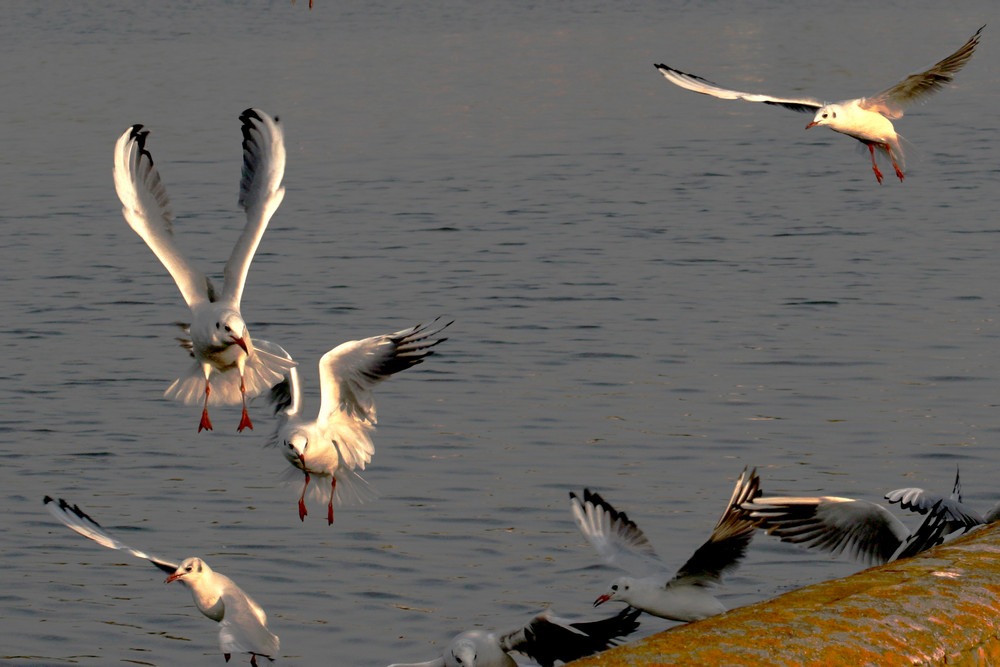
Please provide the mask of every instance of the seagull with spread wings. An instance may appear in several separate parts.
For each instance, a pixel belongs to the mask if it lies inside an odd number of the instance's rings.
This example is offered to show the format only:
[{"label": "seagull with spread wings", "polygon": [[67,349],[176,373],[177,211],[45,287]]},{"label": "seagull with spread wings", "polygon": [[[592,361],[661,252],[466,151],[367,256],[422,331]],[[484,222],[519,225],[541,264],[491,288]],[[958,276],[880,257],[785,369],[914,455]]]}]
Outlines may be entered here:
[{"label": "seagull with spread wings", "polygon": [[814,118],[805,128],[824,126],[857,139],[866,146],[871,154],[873,171],[880,184],[883,176],[875,161],[876,148],[890,160],[900,182],[904,177],[904,158],[900,140],[891,121],[902,117],[905,107],[910,103],[922,100],[951,82],[956,74],[967,64],[979,42],[984,25],[961,47],[950,55],[923,71],[912,74],[890,87],[874,95],[835,103],[828,103],[812,97],[781,97],[726,89],[701,77],[680,71],[664,64],[654,65],[667,80],[685,89],[723,99],[736,99],[781,106],[795,111],[814,114]]},{"label": "seagull with spread wings", "polygon": [[192,322],[186,328],[191,338],[181,340],[196,362],[166,390],[165,396],[192,406],[203,400],[203,410],[198,430],[213,428],[208,415],[208,405],[243,403],[243,411],[238,431],[253,427],[246,409],[246,400],[263,392],[281,379],[290,367],[290,361],[255,348],[240,310],[241,299],[251,262],[269,221],[283,199],[285,188],[281,185],[285,164],[284,133],[276,120],[258,109],[247,109],[240,116],[242,127],[243,164],[238,203],[246,212],[246,224],[225,266],[223,289],[218,292],[209,279],[183,256],[174,242],[172,213],[164,186],[146,146],[149,131],[137,124],[125,131],[117,141],[114,152],[114,181],[126,221],[145,242],[172,276],[191,312]]},{"label": "seagull with spread wings", "polygon": [[[305,496],[312,475],[330,478],[327,523],[333,524],[333,505],[361,502],[370,494],[366,483],[356,471],[364,469],[375,453],[371,437],[377,422],[373,390],[375,386],[392,375],[418,364],[434,353],[433,347],[448,339],[438,336],[451,322],[441,325],[436,320],[429,326],[418,325],[398,332],[343,343],[323,355],[319,363],[321,402],[317,416],[311,419],[302,414],[302,395],[297,368],[290,368],[285,378],[271,389],[270,397],[278,418],[278,424],[268,444],[280,447],[288,462],[304,474],[305,480],[298,506],[300,521],[306,516]],[[291,359],[287,351],[270,342],[267,347],[276,355]]]},{"label": "seagull with spread wings", "polygon": [[756,529],[740,506],[761,495],[756,469],[749,471],[745,469],[739,478],[724,513],[709,538],[675,574],[671,575],[644,534],[625,512],[617,511],[597,493],[585,489],[582,498],[571,492],[571,509],[578,528],[606,562],[630,573],[614,580],[606,593],[596,599],[595,606],[611,600],[619,600],[653,615],[684,622],[703,619],[726,611],[724,605],[708,591],[709,586],[721,582],[722,574],[736,568],[744,555]]},{"label": "seagull with spread wings", "polygon": [[51,514],[69,528],[107,548],[124,551],[135,557],[147,560],[168,574],[165,583],[179,581],[190,589],[196,606],[201,613],[220,624],[219,631],[220,648],[227,662],[235,652],[251,654],[251,665],[257,666],[256,658],[260,656],[272,660],[279,648],[279,640],[267,627],[267,617],[262,608],[229,578],[211,569],[201,558],[192,557],[177,563],[160,558],[127,545],[108,533],[94,520],[76,505],[69,505],[64,499],[57,500],[45,495],[43,502]]}]

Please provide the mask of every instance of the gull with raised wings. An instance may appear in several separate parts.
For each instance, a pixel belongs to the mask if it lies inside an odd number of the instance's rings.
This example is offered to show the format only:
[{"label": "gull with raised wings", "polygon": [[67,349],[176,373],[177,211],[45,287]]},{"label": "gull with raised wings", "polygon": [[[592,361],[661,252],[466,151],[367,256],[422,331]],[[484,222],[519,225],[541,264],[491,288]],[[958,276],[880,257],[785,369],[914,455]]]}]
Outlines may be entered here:
[{"label": "gull with raised wings", "polygon": [[923,71],[915,73],[875,95],[833,103],[828,103],[812,97],[781,97],[726,89],[701,77],[680,71],[664,64],[654,65],[667,80],[685,89],[723,99],[736,99],[781,106],[795,111],[814,114],[814,118],[805,128],[824,126],[857,139],[866,146],[871,154],[873,171],[880,184],[883,176],[875,160],[876,149],[889,158],[900,182],[904,177],[904,158],[900,140],[891,121],[902,117],[905,107],[913,102],[922,100],[951,82],[956,74],[969,62],[979,41],[984,25],[961,47],[950,55]]},{"label": "gull with raised wings", "polygon": [[668,619],[687,622],[703,619],[726,611],[724,605],[709,592],[709,586],[720,583],[723,574],[736,568],[744,555],[756,529],[740,506],[761,495],[756,469],[749,471],[744,469],[723,514],[709,538],[675,574],[671,575],[645,535],[625,513],[616,510],[597,493],[585,489],[582,498],[571,492],[571,509],[578,528],[606,562],[630,573],[614,580],[606,593],[596,599],[595,606],[611,600],[619,600],[648,613]]},{"label": "gull with raised wings", "polygon": [[[333,524],[334,504],[361,502],[370,494],[366,483],[355,470],[364,469],[375,453],[371,437],[377,421],[373,390],[375,386],[392,375],[420,363],[435,352],[432,348],[448,339],[438,336],[451,322],[441,325],[435,320],[430,326],[419,325],[397,332],[344,343],[325,353],[319,363],[321,402],[317,416],[311,419],[302,414],[302,395],[297,368],[290,368],[284,380],[273,387],[270,396],[279,422],[268,444],[278,446],[290,464],[302,472],[305,478],[298,506],[301,521],[307,514],[305,497],[312,475],[330,478],[327,523]],[[277,356],[292,359],[286,351],[270,342],[267,347]]]},{"label": "gull with raised wings", "polygon": [[69,528],[107,548],[124,551],[138,558],[145,559],[169,574],[164,583],[179,581],[190,589],[195,605],[202,614],[219,624],[219,638],[220,648],[227,663],[234,653],[246,653],[251,655],[250,663],[256,667],[258,656],[272,660],[279,648],[279,640],[267,627],[267,618],[263,609],[228,577],[212,570],[201,558],[191,557],[177,563],[154,556],[123,543],[108,533],[94,520],[77,506],[45,496],[43,502],[51,514]]},{"label": "gull with raised wings", "polygon": [[276,119],[257,109],[247,109],[240,116],[242,127],[243,166],[238,200],[246,215],[246,224],[225,266],[223,289],[218,292],[207,276],[195,268],[181,253],[174,242],[172,214],[164,185],[145,145],[149,132],[140,125],[133,125],[121,135],[115,146],[113,175],[117,193],[123,205],[123,215],[131,227],[145,242],[172,276],[191,312],[192,322],[187,327],[191,339],[181,339],[196,361],[186,373],[172,383],[164,394],[169,398],[192,406],[203,400],[203,410],[198,430],[213,428],[208,415],[208,405],[243,403],[243,411],[238,431],[253,427],[246,409],[246,400],[263,392],[281,379],[290,366],[289,360],[255,348],[240,310],[241,299],[251,262],[269,221],[283,199],[285,188],[281,185],[285,164],[283,133]]}]

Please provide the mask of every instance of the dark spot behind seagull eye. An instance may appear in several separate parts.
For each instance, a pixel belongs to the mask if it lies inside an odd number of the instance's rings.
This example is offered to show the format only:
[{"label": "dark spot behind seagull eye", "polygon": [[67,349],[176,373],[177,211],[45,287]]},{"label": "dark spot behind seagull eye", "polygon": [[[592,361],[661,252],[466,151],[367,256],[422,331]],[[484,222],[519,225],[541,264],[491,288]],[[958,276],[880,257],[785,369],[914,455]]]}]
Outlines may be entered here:
[{"label": "dark spot behind seagull eye", "polygon": [[216,324],[216,328],[218,329],[220,328],[220,324],[218,321]]}]

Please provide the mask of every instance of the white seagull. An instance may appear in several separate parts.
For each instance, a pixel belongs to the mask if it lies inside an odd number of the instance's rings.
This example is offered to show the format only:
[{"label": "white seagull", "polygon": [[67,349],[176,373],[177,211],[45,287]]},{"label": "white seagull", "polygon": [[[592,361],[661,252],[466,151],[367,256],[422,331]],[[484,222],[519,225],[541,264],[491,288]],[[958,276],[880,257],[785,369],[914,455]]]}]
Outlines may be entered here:
[{"label": "white seagull", "polygon": [[710,537],[672,577],[644,534],[626,514],[615,509],[596,493],[584,489],[583,499],[570,492],[571,509],[578,528],[605,561],[630,573],[613,581],[607,592],[596,599],[594,606],[613,600],[619,600],[653,615],[673,620],[688,622],[702,619],[727,611],[722,603],[709,592],[708,587],[721,581],[723,573],[736,568],[743,557],[754,533],[754,526],[740,506],[760,495],[759,480],[755,469],[748,472],[744,469],[722,516]]},{"label": "white seagull", "polygon": [[268,630],[266,614],[259,605],[226,576],[212,570],[202,559],[195,557],[188,558],[178,564],[146,553],[123,543],[110,535],[95,521],[77,506],[46,496],[43,502],[54,517],[76,532],[108,548],[124,551],[139,558],[147,560],[169,574],[164,583],[179,581],[190,589],[195,603],[201,613],[220,624],[219,635],[220,648],[227,663],[233,653],[247,653],[251,655],[250,663],[256,667],[258,655],[272,660],[279,648],[279,639]]},{"label": "white seagull", "polygon": [[927,514],[935,504],[941,503],[941,511],[947,512],[950,521],[949,532],[961,529],[968,530],[975,525],[992,523],[1000,519],[1000,502],[984,515],[979,514],[976,510],[963,502],[962,497],[959,471],[957,470],[952,492],[947,498],[920,488],[912,487],[897,489],[889,492],[883,497],[891,503],[898,503],[901,508],[922,514]]},{"label": "white seagull", "polygon": [[890,87],[874,95],[835,103],[828,103],[812,97],[795,97],[785,98],[726,89],[698,76],[682,72],[663,64],[654,65],[667,80],[683,88],[723,99],[737,99],[781,106],[795,111],[815,114],[813,120],[805,128],[823,126],[855,138],[867,146],[871,154],[873,169],[878,182],[882,183],[882,175],[875,161],[876,148],[888,157],[900,182],[904,177],[904,157],[898,136],[890,120],[901,118],[906,105],[932,94],[951,82],[959,70],[970,60],[979,41],[984,25],[958,50],[922,72],[912,74]]},{"label": "white seagull", "polygon": [[536,615],[528,625],[502,634],[481,630],[472,630],[461,633],[450,641],[439,658],[419,663],[396,663],[388,667],[513,667],[518,664],[507,654],[512,651],[523,653],[543,667],[552,667],[556,661],[568,662],[597,653],[617,645],[617,640],[634,632],[640,626],[636,620],[641,611],[627,607],[614,617],[592,622],[573,622],[555,617],[548,612]]},{"label": "white seagull", "polygon": [[[327,524],[333,524],[333,503],[344,504],[364,501],[367,485],[356,471],[365,468],[375,453],[371,437],[377,421],[373,390],[376,385],[390,376],[420,363],[435,352],[431,349],[447,339],[435,337],[452,322],[438,326],[436,321],[427,327],[419,325],[397,332],[344,343],[325,353],[319,361],[321,403],[317,417],[310,419],[302,414],[301,391],[297,369],[291,367],[284,380],[273,387],[270,394],[278,419],[278,424],[268,444],[280,447],[287,460],[306,476],[298,507],[301,521],[306,516],[305,495],[312,475],[330,478],[330,495],[327,505]],[[268,346],[277,355],[290,359],[290,354],[272,343]]]},{"label": "white seagull", "polygon": [[255,349],[240,310],[241,299],[250,265],[269,220],[283,199],[284,189],[281,184],[285,165],[285,151],[282,131],[276,120],[258,109],[247,109],[241,114],[243,141],[243,164],[238,203],[246,212],[247,222],[225,266],[223,290],[218,292],[206,276],[192,266],[175,245],[172,228],[173,217],[164,186],[145,144],[149,132],[137,123],[122,134],[115,145],[113,177],[125,219],[146,243],[172,276],[191,311],[190,341],[182,340],[196,362],[166,390],[165,396],[192,405],[205,400],[199,430],[212,428],[207,409],[209,405],[243,403],[243,411],[238,430],[253,427],[246,410],[246,398],[258,395],[280,380],[289,366],[289,360]]},{"label": "white seagull", "polygon": [[939,498],[926,509],[927,516],[919,528],[912,532],[884,506],[866,501],[840,497],[825,496],[821,497],[760,497],[741,506],[759,528],[785,542],[798,544],[806,548],[830,552],[833,556],[845,552],[863,563],[882,564],[908,557],[942,543],[944,535],[954,532],[956,525],[965,530],[982,523],[981,519],[954,511],[954,506]]}]

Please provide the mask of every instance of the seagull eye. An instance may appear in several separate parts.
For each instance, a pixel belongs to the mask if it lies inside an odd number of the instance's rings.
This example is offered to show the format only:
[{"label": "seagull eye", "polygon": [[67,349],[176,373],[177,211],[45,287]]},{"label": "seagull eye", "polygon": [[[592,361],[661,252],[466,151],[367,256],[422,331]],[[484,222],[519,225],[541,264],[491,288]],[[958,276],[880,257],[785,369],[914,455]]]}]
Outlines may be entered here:
[{"label": "seagull eye", "polygon": [[219,329],[221,325],[220,324],[218,321],[216,324],[216,328]]},{"label": "seagull eye", "polygon": [[231,331],[231,327],[228,325],[226,325],[225,328],[226,331],[229,332]]},{"label": "seagull eye", "polygon": [[828,114],[827,113],[823,113],[822,115],[822,119],[823,117],[824,119],[828,117]]}]

